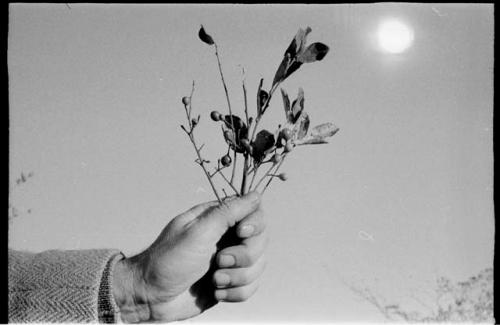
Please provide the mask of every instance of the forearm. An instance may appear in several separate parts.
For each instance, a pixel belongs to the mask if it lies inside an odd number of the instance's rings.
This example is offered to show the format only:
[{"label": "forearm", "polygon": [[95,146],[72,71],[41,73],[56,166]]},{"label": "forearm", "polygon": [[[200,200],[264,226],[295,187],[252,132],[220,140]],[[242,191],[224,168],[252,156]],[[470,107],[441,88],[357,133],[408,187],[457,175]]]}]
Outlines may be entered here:
[{"label": "forearm", "polygon": [[102,285],[106,278],[106,273],[121,256],[117,250],[101,249],[103,250],[80,250],[68,251],[52,250],[36,254],[32,253],[9,250],[9,321],[14,322],[93,322],[104,321],[101,316],[106,316],[107,321],[115,321],[114,315],[115,311],[113,297],[105,292],[106,287]]}]

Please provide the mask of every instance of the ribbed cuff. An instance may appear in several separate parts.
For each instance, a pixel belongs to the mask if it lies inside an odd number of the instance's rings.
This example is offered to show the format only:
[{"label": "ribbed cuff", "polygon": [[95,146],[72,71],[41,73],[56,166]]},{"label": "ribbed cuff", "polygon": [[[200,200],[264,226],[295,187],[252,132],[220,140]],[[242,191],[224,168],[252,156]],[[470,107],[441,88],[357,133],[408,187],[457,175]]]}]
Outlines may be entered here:
[{"label": "ribbed cuff", "polygon": [[116,323],[120,322],[120,318],[119,309],[115,301],[113,293],[113,272],[115,264],[126,256],[120,253],[112,257],[107,264],[104,270],[101,281],[99,289],[98,298],[98,319],[100,323]]}]

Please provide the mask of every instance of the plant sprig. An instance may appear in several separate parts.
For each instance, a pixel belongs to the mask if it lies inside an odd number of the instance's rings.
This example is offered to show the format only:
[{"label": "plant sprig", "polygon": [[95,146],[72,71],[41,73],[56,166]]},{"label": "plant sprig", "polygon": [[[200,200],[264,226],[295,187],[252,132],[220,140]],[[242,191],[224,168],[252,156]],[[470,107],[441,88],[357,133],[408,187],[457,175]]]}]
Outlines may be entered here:
[{"label": "plant sprig", "polygon": [[[260,80],[257,90],[256,99],[256,113],[255,117],[250,116],[248,107],[247,92],[245,81],[245,70],[242,68],[242,86],[244,102],[244,119],[235,115],[232,108],[228,89],[224,76],[218,47],[212,36],[207,33],[202,25],[198,33],[201,41],[213,47],[227,103],[228,114],[224,115],[217,111],[211,111],[210,116],[213,121],[221,123],[223,137],[228,145],[228,150],[226,154],[217,160],[217,166],[213,173],[209,173],[205,164],[211,163],[202,157],[201,152],[202,146],[198,147],[194,138],[194,130],[200,120],[200,116],[194,119],[191,115],[191,101],[194,90],[194,81],[190,97],[183,97],[184,105],[188,122],[188,128],[181,126],[189,137],[195,149],[197,156],[196,162],[201,166],[218,200],[222,203],[212,178],[219,174],[238,197],[250,191],[259,191],[260,185],[266,183],[260,193],[264,193],[275,177],[285,182],[287,178],[285,173],[277,174],[285,159],[296,146],[327,143],[326,138],[333,136],[339,129],[331,123],[323,123],[309,130],[310,119],[308,114],[304,111],[304,90],[300,88],[296,99],[291,103],[285,90],[281,88],[285,113],[285,121],[282,127],[281,123],[277,131],[273,132],[263,129],[259,131],[259,124],[269,107],[275,92],[286,79],[304,64],[322,60],[329,51],[329,47],[322,43],[317,42],[306,46],[306,39],[311,30],[310,26],[305,29],[300,28],[285,52],[282,60],[275,74],[269,92],[264,89],[264,79]],[[238,155],[243,155],[243,163],[239,191],[235,184]],[[268,163],[273,163],[256,183],[257,175],[260,167]],[[232,164],[230,180],[224,175],[223,170]],[[223,193],[227,197],[226,190],[222,188]]]}]

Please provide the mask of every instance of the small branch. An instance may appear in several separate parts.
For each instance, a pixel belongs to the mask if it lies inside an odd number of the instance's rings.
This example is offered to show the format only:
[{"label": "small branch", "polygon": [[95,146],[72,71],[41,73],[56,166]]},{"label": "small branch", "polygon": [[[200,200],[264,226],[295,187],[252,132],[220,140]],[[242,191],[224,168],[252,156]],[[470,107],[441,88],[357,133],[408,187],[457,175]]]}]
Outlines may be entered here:
[{"label": "small branch", "polygon": [[222,168],[218,168],[212,175],[219,174],[233,190],[237,196],[241,196],[240,195],[238,191],[233,185],[225,176],[222,172]]},{"label": "small branch", "polygon": [[[276,165],[272,165],[266,172],[259,181],[254,188],[254,190],[257,190],[259,186],[265,178],[269,176],[270,173],[275,166]],[[272,177],[271,178],[272,180]]]},{"label": "small branch", "polygon": [[256,116],[253,130],[252,132],[251,141],[253,141],[255,136],[256,131],[261,118],[267,109],[271,100],[273,94],[277,87],[279,86],[280,82],[278,82],[272,87],[269,93],[269,95],[264,104],[262,107],[262,114]]},{"label": "small branch", "polygon": [[253,183],[254,183],[258,170],[259,166],[254,166],[252,170],[253,171],[253,175],[249,186],[249,191],[251,191]]},{"label": "small branch", "polygon": [[[285,153],[282,158],[282,159],[277,166],[277,167],[273,174],[276,174],[283,163],[285,159],[286,155]],[[268,187],[272,181],[273,179],[273,177],[271,177],[265,186],[262,192],[260,193],[263,194],[264,194],[265,191]]]},{"label": "small branch", "polygon": [[210,175],[204,165],[206,160],[201,157],[201,153],[200,151],[203,145],[199,148],[196,144],[193,133],[194,129],[193,122],[192,124],[191,117],[192,98],[194,91],[194,81],[193,81],[191,94],[189,98],[189,109],[186,105],[184,106],[189,125],[189,132],[182,124],[181,127],[185,132],[188,136],[196,152],[197,156],[197,163],[200,165],[204,172],[217,199],[221,203],[223,203],[213,183]]},{"label": "small branch", "polygon": [[242,87],[243,88],[244,100],[245,114],[247,127],[250,127],[249,122],[248,108],[247,97],[247,92],[245,82],[245,72],[244,68],[242,68],[243,72]]},{"label": "small branch", "polygon": [[245,195],[246,193],[246,185],[247,177],[248,165],[249,157],[248,153],[245,153],[244,157],[246,158],[244,160],[243,173],[241,187],[240,193],[242,194],[240,195]]},{"label": "small branch", "polygon": [[235,129],[233,124],[232,111],[228,92],[224,77],[222,70],[220,59],[218,51],[217,43],[214,42],[215,51],[216,59],[217,57],[218,66],[225,93],[228,106],[229,115],[231,116],[231,129],[236,138],[236,136]]},{"label": "small branch", "polygon": [[233,166],[232,171],[231,178],[230,182],[232,186],[234,180],[236,168],[237,158],[237,153],[238,152],[234,151],[233,160]]}]

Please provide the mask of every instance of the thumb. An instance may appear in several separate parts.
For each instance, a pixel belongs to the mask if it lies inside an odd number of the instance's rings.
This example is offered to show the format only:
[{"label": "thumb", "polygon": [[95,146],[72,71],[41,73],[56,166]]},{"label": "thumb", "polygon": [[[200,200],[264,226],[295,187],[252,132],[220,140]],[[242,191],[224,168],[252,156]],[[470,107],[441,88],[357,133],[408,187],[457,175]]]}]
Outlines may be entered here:
[{"label": "thumb", "polygon": [[221,204],[213,209],[206,217],[210,223],[214,223],[220,226],[221,234],[225,233],[227,229],[233,226],[238,222],[243,219],[258,208],[260,203],[261,197],[259,193],[255,191],[253,191],[241,197],[236,197],[225,201]]}]

